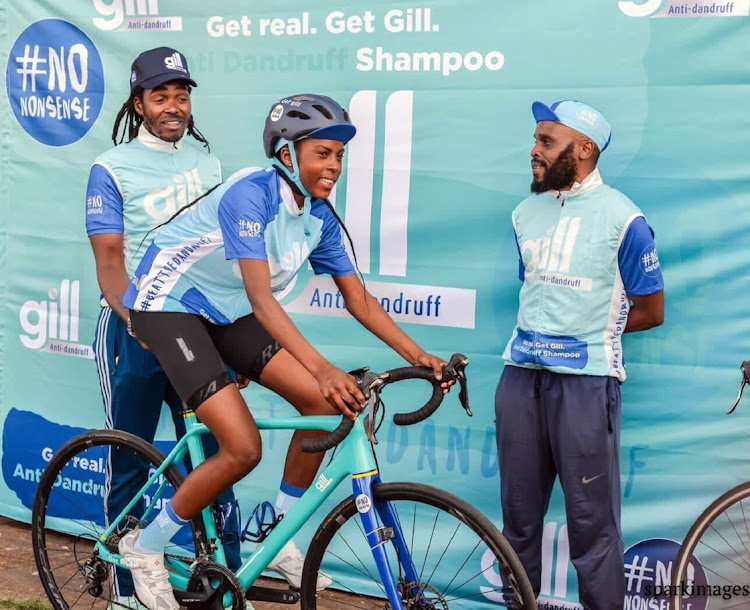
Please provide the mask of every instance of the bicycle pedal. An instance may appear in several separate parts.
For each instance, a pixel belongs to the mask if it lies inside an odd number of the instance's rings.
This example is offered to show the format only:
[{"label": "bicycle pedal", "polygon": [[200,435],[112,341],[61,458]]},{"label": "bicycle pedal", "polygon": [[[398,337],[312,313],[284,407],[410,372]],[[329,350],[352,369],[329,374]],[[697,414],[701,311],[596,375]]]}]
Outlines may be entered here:
[{"label": "bicycle pedal", "polygon": [[258,586],[252,586],[246,592],[246,599],[253,601],[265,601],[291,605],[299,602],[300,595],[298,591],[290,589],[282,589]]}]

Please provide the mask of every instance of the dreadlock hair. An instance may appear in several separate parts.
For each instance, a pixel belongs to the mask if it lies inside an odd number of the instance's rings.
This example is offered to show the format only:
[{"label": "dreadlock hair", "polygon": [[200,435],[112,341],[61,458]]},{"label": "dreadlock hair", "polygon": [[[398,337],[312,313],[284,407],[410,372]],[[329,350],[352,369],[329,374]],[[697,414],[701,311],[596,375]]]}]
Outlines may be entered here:
[{"label": "dreadlock hair", "polygon": [[[122,106],[116,117],[112,134],[112,140],[115,145],[122,143],[124,141],[127,131],[127,143],[137,137],[138,131],[143,121],[143,116],[138,113],[135,108],[134,100],[137,96],[142,102],[143,98],[144,89],[139,86],[134,89],[127,100]],[[206,138],[195,126],[192,113],[187,122],[187,134],[192,136],[206,147],[210,153],[210,146]],[[192,87],[185,85],[189,93]],[[120,128],[122,122],[122,131]]]}]

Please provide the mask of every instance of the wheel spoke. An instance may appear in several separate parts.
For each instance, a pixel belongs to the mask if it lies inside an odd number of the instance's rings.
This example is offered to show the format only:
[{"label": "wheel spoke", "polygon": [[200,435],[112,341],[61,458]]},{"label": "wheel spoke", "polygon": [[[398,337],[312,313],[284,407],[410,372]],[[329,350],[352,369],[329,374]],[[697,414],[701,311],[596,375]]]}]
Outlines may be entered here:
[{"label": "wheel spoke", "polygon": [[373,582],[380,588],[384,595],[386,594],[385,589],[379,579],[374,577],[368,568],[362,562],[358,555],[352,551],[355,556],[362,567],[362,570],[333,552],[330,552],[331,556],[338,560],[342,563],[350,567],[351,569],[356,571],[369,578]]},{"label": "wheel spoke", "polygon": [[[677,591],[672,597],[673,604],[684,597],[679,587],[688,581],[699,587],[705,583],[710,587],[742,586],[747,584],[750,573],[750,526],[748,519],[750,512],[746,510],[745,504],[750,496],[750,483],[745,483],[726,492],[712,503],[698,518],[691,528],[679,552],[676,563],[680,571],[674,573],[672,581]],[[723,600],[727,605],[721,606],[722,600],[716,597],[710,597],[710,607],[733,608],[748,607],[747,600],[743,598],[738,603],[736,599]],[[690,581],[687,577],[691,565],[695,566],[696,574]],[[704,599],[707,597],[697,595],[697,591],[693,591],[692,599]],[[699,574],[698,570],[705,574],[705,578]]]},{"label": "wheel spoke", "polygon": [[449,549],[457,533],[461,526],[461,522],[458,522],[455,529],[448,542],[445,548],[439,558],[426,582],[429,585],[432,579]]},{"label": "wheel spoke", "polygon": [[[749,571],[748,570],[747,566],[743,565],[725,553],[724,553],[713,547],[701,539],[700,544],[701,544],[735,565],[745,572]],[[722,540],[730,547],[730,549],[736,553],[736,551],[722,536]]]},{"label": "wheel spoke", "polygon": [[[408,610],[475,610],[494,607],[502,599],[503,583],[498,576],[503,576],[505,582],[512,582],[521,606],[529,610],[533,608],[533,593],[519,562],[495,527],[482,515],[459,499],[423,484],[383,484],[372,487],[376,505],[388,505],[394,522],[390,524],[403,538],[387,540],[383,547],[391,558],[394,553],[399,560],[399,575],[410,562],[414,569],[394,583],[404,608]],[[321,570],[332,572],[336,588],[356,594],[357,600],[346,601],[335,598],[335,606],[373,610],[392,607],[386,599],[373,599],[372,594],[385,596],[385,589],[360,523],[353,500],[341,504],[324,521],[324,525],[315,535],[308,553],[306,585],[309,590],[301,592],[303,607],[318,608],[316,599],[330,599],[311,590],[313,570]],[[402,544],[409,555],[401,557]],[[411,533],[403,525],[411,526]]]},{"label": "wheel spoke", "polygon": [[[48,463],[38,485],[32,518],[32,538],[36,560],[41,567],[40,576],[58,604],[69,607],[90,608],[103,608],[113,602],[116,575],[126,571],[104,562],[95,549],[105,528],[100,524],[109,522],[106,508],[118,514],[122,509],[106,503],[99,495],[99,490],[110,490],[106,478],[110,465],[110,458],[116,451],[117,459],[124,459],[121,468],[131,478],[120,479],[124,496],[133,483],[133,493],[145,483],[149,470],[158,468],[163,462],[163,455],[151,445],[126,433],[110,430],[84,433],[59,448]],[[164,471],[163,479],[157,485],[166,493],[161,497],[168,497],[183,479],[175,467],[171,466]],[[118,532],[124,532],[139,515],[143,502],[142,498],[118,526]],[[105,460],[108,466],[101,472],[87,471],[85,459],[91,464]],[[77,534],[57,533],[39,528],[52,523],[51,518],[55,518],[55,525]],[[184,561],[189,565],[195,562],[195,554],[182,547]],[[200,539],[205,539],[205,533],[201,531]],[[173,545],[175,550],[180,548],[178,543]],[[114,604],[126,608],[124,604]]]},{"label": "wheel spoke", "polygon": [[446,590],[446,596],[450,594],[455,590],[459,590],[464,586],[471,580],[477,576],[472,576],[469,580],[462,583],[458,586],[453,589],[450,588],[453,583],[461,572],[473,556],[477,549],[482,543],[480,539],[477,543],[471,553],[466,557],[461,565],[454,575],[450,582],[445,586]]}]

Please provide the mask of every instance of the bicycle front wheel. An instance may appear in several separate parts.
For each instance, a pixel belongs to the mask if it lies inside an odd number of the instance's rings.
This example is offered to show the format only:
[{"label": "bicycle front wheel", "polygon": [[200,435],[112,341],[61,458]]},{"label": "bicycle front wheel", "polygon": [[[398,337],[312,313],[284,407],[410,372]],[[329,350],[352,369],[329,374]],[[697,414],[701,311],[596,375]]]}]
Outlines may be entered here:
[{"label": "bicycle front wheel", "polygon": [[672,572],[671,607],[677,609],[688,607],[715,610],[750,606],[750,481],[731,489],[718,498],[703,512],[690,529],[681,546]]},{"label": "bicycle front wheel", "polygon": [[[107,507],[114,508],[110,494],[140,489],[165,459],[163,454],[144,440],[126,432],[115,430],[98,430],[79,435],[61,446],[51,459],[41,476],[34,501],[32,516],[32,542],[35,559],[41,581],[51,603],[56,610],[65,610],[76,607],[99,608],[117,607],[119,597],[133,596],[132,583],[128,572],[103,561],[94,547],[106,530],[109,519],[117,518],[117,514],[107,515]],[[148,517],[153,518],[164,500],[170,498],[184,478],[172,464],[147,491],[105,543],[111,552],[118,553],[117,545],[122,534],[141,522],[148,507],[153,507]],[[174,569],[187,568],[205,548],[205,529],[199,516],[174,539],[177,543],[167,547],[165,564]],[[108,474],[113,459],[126,466],[127,472],[120,478],[130,480],[110,481]],[[121,510],[133,498],[121,495]]]},{"label": "bicycle front wheel", "polygon": [[[504,603],[503,586],[514,593],[518,608],[537,609],[530,583],[515,553],[494,525],[476,509],[454,495],[430,486],[412,483],[384,483],[372,487],[376,507],[388,503],[397,518],[410,558],[399,557],[393,538],[385,543],[391,569],[404,608],[408,610],[475,610]],[[304,566],[301,585],[301,606],[303,610],[316,610],[318,606],[380,610],[390,607],[372,553],[366,539],[354,500],[350,497],[338,505],[324,520],[311,542]],[[332,576],[333,584],[324,591],[315,591],[318,570]],[[407,579],[404,565],[410,559],[418,575],[417,582]],[[348,593],[342,596],[335,589]]]}]

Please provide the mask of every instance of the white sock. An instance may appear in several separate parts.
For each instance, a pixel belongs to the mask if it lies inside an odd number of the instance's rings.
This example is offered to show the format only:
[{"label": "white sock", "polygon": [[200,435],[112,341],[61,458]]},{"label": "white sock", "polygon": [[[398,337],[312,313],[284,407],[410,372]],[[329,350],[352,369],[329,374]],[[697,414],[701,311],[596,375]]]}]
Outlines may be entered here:
[{"label": "white sock", "polygon": [[290,511],[307,489],[302,487],[296,487],[282,480],[275,504],[275,509],[276,515],[283,515]]},{"label": "white sock", "polygon": [[190,521],[181,518],[175,513],[172,507],[171,502],[167,502],[153,521],[142,531],[140,536],[135,542],[134,547],[137,551],[147,553],[155,553],[162,552],[171,538],[185,525]]}]

